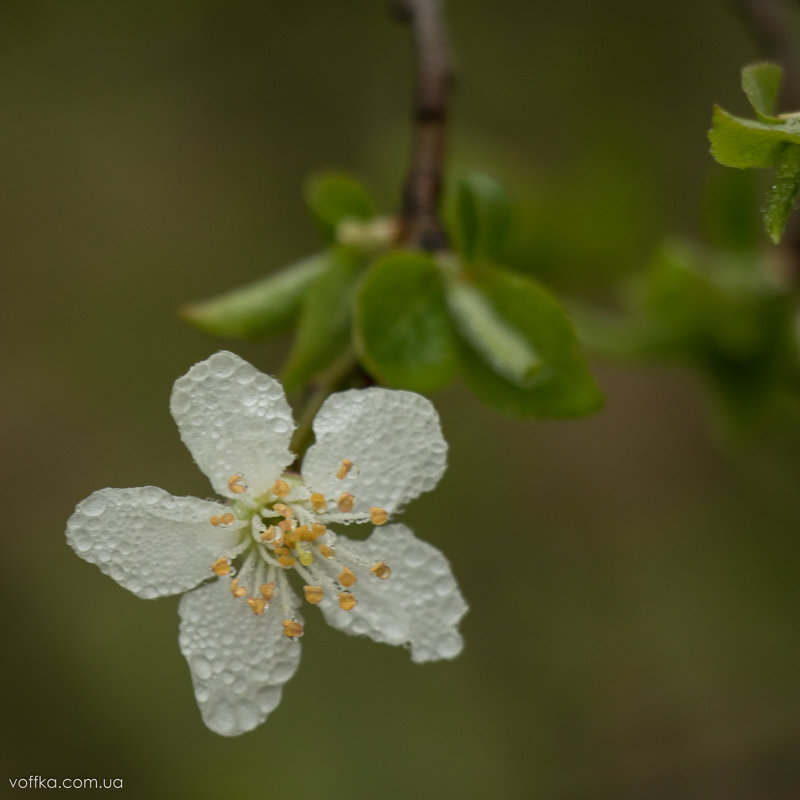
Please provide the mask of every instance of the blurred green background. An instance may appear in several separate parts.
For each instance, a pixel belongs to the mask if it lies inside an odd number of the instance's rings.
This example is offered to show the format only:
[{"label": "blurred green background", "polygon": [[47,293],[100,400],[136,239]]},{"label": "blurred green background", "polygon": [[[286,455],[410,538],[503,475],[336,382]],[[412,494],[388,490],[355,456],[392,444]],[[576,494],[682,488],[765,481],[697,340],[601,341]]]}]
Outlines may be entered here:
[{"label": "blurred green background", "polygon": [[[585,421],[541,424],[505,420],[458,385],[435,397],[451,447],[450,469],[438,491],[413,503],[403,519],[448,554],[472,610],[463,623],[467,650],[455,661],[415,667],[404,651],[338,634],[310,612],[301,667],[269,721],[255,732],[229,741],[205,730],[196,707],[186,665],[178,650],[176,600],[141,602],[75,556],[65,544],[63,529],[75,503],[99,487],[155,484],[177,494],[209,495],[211,491],[178,439],[167,406],[172,380],[222,345],[179,322],[176,307],[253,279],[319,246],[299,189],[308,172],[329,165],[353,171],[371,185],[388,210],[396,207],[407,155],[411,56],[406,31],[388,20],[384,2],[301,0],[24,1],[0,8],[0,216],[3,380],[0,389],[4,500],[2,782],[28,775],[122,777],[130,797],[261,798],[526,798],[552,800],[611,798],[792,798],[800,796],[800,608],[797,505],[798,465],[776,441],[732,452],[719,446],[697,377],[679,370],[594,365],[608,397],[605,411]],[[638,267],[664,232],[696,232],[703,185],[714,170],[705,142],[712,101],[744,114],[737,69],[757,53],[725,3],[576,0],[570,3],[460,0],[449,7],[460,78],[453,116],[451,162],[491,169],[539,216],[535,273],[587,287]],[[288,342],[232,347],[267,372],[278,371]]]}]

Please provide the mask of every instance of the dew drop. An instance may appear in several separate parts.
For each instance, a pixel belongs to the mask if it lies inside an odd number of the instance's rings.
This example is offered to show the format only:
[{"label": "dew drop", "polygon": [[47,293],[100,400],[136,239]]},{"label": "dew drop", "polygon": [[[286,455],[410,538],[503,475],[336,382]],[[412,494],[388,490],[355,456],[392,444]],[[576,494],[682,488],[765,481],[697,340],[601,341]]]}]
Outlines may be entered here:
[{"label": "dew drop", "polygon": [[82,513],[88,516],[98,516],[104,512],[107,506],[106,500],[99,493],[95,493],[88,498],[81,504],[80,509]]}]

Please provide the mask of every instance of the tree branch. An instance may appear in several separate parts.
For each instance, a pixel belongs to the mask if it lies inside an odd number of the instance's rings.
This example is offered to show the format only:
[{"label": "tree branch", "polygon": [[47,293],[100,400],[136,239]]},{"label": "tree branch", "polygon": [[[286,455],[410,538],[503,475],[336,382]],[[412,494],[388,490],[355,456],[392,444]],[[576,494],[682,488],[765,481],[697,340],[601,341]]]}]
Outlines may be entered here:
[{"label": "tree branch", "polygon": [[449,240],[439,215],[439,203],[441,194],[448,95],[453,85],[453,69],[442,16],[443,0],[395,0],[392,9],[398,19],[409,24],[411,28],[417,57],[413,121],[414,127],[411,162],[403,193],[400,242],[432,252],[447,249]]}]

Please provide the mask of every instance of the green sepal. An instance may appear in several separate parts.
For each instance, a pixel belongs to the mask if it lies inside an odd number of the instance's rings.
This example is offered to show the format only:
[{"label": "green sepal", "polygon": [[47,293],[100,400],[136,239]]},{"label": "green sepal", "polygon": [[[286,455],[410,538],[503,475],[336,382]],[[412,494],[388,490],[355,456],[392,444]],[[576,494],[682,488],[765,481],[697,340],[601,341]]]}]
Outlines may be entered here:
[{"label": "green sepal", "polygon": [[796,205],[800,189],[800,146],[795,145],[785,147],[778,162],[773,184],[768,195],[764,214],[765,226],[768,234],[774,243],[780,242],[783,233],[789,216]]},{"label": "green sepal", "polygon": [[776,167],[787,144],[800,144],[800,121],[791,119],[775,124],[735,117],[716,105],[713,113],[712,128],[709,132],[712,156],[720,163],[726,166],[740,168]]},{"label": "green sepal", "polygon": [[356,341],[362,363],[380,382],[389,386],[421,392],[431,392],[443,387],[453,378],[457,367],[456,347],[444,296],[440,269],[430,255],[410,251],[395,251],[378,259],[369,270],[358,292],[356,302]]},{"label": "green sepal", "polygon": [[368,220],[375,216],[376,210],[373,199],[361,183],[351,176],[337,172],[324,172],[312,176],[306,183],[304,194],[307,204],[312,215],[318,223],[326,237],[331,241],[335,240],[337,227],[344,219]]},{"label": "green sepal", "polygon": [[465,336],[461,326],[456,320],[462,374],[466,382],[484,402],[512,415],[543,418],[563,418],[583,416],[596,410],[602,405],[602,396],[586,366],[569,319],[559,304],[542,288],[530,278],[498,268],[484,269],[473,281],[474,290],[482,294],[496,318],[525,342],[530,353],[535,355],[539,362],[535,368],[529,368],[523,379],[510,379],[508,364],[501,369],[495,360],[487,358],[488,346],[475,347],[474,336]]},{"label": "green sepal", "polygon": [[328,254],[322,253],[307,258],[254,282],[227,292],[214,298],[185,306],[181,310],[182,317],[206,333],[227,338],[254,339],[270,337],[291,329],[297,319],[303,296],[310,285],[328,265]]},{"label": "green sepal", "polygon": [[296,337],[282,375],[283,384],[290,391],[300,387],[316,375],[328,368],[351,344],[352,307],[355,288],[367,263],[366,258],[357,250],[340,246],[330,249],[328,267],[317,276],[303,298]]},{"label": "green sepal", "polygon": [[449,231],[456,249],[465,263],[487,262],[496,259],[501,253],[506,243],[511,221],[511,208],[508,196],[499,182],[485,173],[472,172],[456,177],[448,189],[445,206],[445,214]]},{"label": "green sepal", "polygon": [[774,114],[782,77],[782,69],[776,63],[762,62],[745,66],[741,72],[741,80],[742,88],[755,112],[764,118],[776,120]]}]

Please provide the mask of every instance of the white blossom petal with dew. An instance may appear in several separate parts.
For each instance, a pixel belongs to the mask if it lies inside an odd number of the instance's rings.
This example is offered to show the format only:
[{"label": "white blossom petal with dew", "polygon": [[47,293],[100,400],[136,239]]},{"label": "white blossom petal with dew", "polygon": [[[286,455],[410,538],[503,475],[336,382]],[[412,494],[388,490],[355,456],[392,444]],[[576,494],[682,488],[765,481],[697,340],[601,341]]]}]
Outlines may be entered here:
[{"label": "white blossom petal with dew", "polygon": [[[99,490],[79,504],[67,524],[67,539],[74,551],[140,597],[150,598],[186,592],[180,603],[180,648],[189,665],[198,704],[207,727],[225,736],[237,735],[258,726],[279,703],[283,685],[297,670],[304,627],[297,594],[290,588],[289,575],[299,576],[305,601],[320,607],[329,624],[349,633],[366,635],[382,643],[408,645],[415,663],[456,657],[463,645],[457,626],[467,609],[445,557],[436,548],[415,538],[406,525],[383,525],[408,502],[437,484],[445,468],[447,449],[435,410],[428,400],[413,393],[376,387],[333,394],[324,402],[314,422],[315,441],[306,454],[301,475],[286,471],[293,458],[289,448],[294,424],[281,384],[230,352],[220,352],[195,365],[174,384],[170,407],[184,442],[224,502],[175,497],[156,487]],[[364,542],[336,534],[329,525],[369,522],[377,527]]]}]

